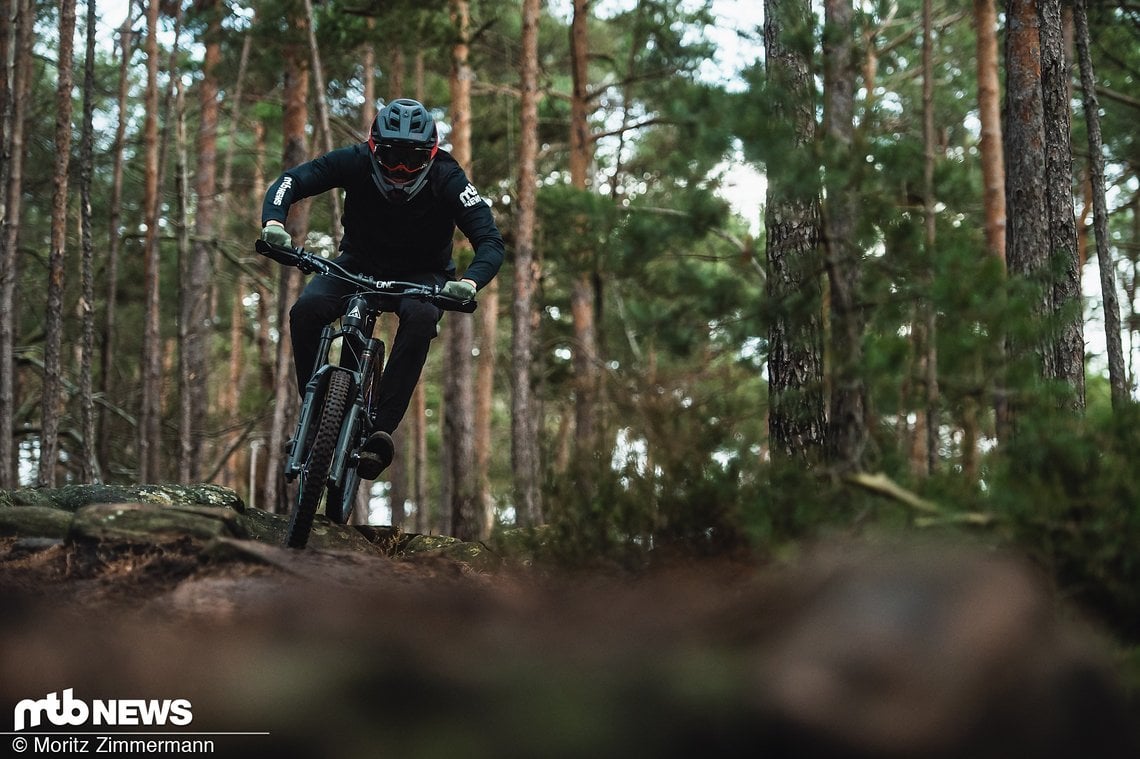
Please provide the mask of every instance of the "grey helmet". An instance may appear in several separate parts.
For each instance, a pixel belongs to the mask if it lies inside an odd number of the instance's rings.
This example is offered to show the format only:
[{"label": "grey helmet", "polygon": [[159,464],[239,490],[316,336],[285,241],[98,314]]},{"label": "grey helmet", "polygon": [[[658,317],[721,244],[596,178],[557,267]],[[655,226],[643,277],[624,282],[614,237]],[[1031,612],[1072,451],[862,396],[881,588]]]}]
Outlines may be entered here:
[{"label": "grey helmet", "polygon": [[380,108],[373,122],[368,143],[373,159],[373,177],[379,189],[390,202],[402,202],[413,198],[426,183],[430,167],[439,149],[439,133],[431,113],[420,102],[410,99],[397,99]]}]

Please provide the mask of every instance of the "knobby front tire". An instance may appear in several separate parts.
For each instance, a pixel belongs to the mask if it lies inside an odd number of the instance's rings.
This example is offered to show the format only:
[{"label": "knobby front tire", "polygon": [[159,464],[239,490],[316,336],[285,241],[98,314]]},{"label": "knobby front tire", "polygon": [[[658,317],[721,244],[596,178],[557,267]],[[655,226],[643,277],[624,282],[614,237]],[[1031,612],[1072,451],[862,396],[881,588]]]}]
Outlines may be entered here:
[{"label": "knobby front tire", "polygon": [[302,469],[297,500],[292,511],[288,532],[287,547],[302,548],[307,544],[315,515],[325,489],[343,422],[348,409],[351,389],[351,379],[347,373],[336,371],[331,375],[311,447]]}]

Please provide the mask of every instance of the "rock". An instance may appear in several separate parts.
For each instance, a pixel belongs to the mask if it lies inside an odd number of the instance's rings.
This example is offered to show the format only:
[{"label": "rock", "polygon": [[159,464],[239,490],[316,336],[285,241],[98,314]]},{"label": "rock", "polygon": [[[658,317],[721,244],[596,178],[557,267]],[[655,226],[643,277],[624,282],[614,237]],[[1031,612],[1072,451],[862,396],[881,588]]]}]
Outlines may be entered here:
[{"label": "rock", "polygon": [[[214,485],[150,485],[131,486],[71,485],[55,489],[22,489],[0,493],[0,535],[75,541],[151,544],[185,538],[201,543],[224,539],[252,540],[276,546],[284,545],[289,519],[288,515],[270,513],[244,504],[233,490]],[[313,550],[349,552],[374,556],[403,557],[436,557],[458,562],[481,572],[501,566],[500,555],[481,543],[467,543],[451,537],[407,534],[393,527],[338,525],[318,514],[306,548]]]},{"label": "rock", "polygon": [[0,506],[0,535],[5,536],[55,538],[64,538],[68,533],[72,520],[72,514],[47,506]]},{"label": "rock", "polygon": [[125,486],[93,484],[89,485],[70,485],[52,489],[25,488],[5,493],[0,505],[53,507],[73,512],[86,505],[104,503],[149,503],[163,505],[203,505],[229,508],[240,513],[246,509],[244,503],[233,490],[212,484],[188,485],[147,485]]},{"label": "rock", "polygon": [[94,504],[80,508],[76,513],[68,537],[72,539],[150,542],[164,538],[175,539],[187,536],[204,541],[223,536],[232,537],[247,537],[247,532],[242,526],[236,513],[226,509],[177,505],[161,506],[143,503],[119,503],[115,504]]}]

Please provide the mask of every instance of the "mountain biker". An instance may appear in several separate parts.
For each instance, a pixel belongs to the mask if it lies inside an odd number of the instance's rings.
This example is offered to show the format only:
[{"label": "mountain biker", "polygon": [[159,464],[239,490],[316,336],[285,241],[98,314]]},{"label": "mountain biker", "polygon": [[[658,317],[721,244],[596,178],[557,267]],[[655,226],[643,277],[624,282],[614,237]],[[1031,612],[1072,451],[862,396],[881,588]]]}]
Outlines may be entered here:
[{"label": "mountain biker", "polygon": [[[368,141],[339,148],[286,171],[267,189],[262,208],[262,239],[273,244],[292,246],[291,234],[284,227],[292,203],[337,188],[344,189],[343,233],[337,262],[349,270],[382,279],[395,279],[442,286],[443,294],[466,301],[495,277],[504,258],[504,243],[489,206],[449,152],[440,148],[439,129],[427,107],[415,100],[399,98],[381,106],[372,124]],[[375,479],[391,462],[395,452],[391,436],[406,412],[443,312],[433,304],[407,298],[397,300],[399,324],[380,386],[378,407],[373,421],[376,429],[362,448],[357,470],[362,479]],[[343,300],[353,286],[321,274],[309,282],[289,312],[297,385],[302,394],[314,368],[322,328],[342,314]],[[453,234],[457,226],[474,247],[474,258],[458,280],[452,255]]]}]

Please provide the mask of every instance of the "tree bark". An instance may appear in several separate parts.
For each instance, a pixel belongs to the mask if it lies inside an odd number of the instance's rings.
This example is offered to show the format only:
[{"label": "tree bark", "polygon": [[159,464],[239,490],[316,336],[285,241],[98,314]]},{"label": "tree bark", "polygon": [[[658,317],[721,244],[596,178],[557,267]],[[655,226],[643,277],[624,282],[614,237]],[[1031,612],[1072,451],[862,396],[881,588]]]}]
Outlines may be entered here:
[{"label": "tree bark", "polygon": [[[391,514],[391,526],[402,529],[406,519],[406,509],[409,498],[409,483],[414,459],[409,455],[411,449],[409,432],[410,424],[401,423],[401,426],[392,434],[395,452],[391,466],[386,470],[389,484],[388,497]],[[384,320],[387,324],[386,345],[390,348],[394,343],[398,322],[394,315],[385,315]],[[406,414],[405,421],[410,422]],[[376,329],[381,329],[379,323]]]},{"label": "tree bark", "polygon": [[[377,113],[376,94],[376,79],[375,72],[376,52],[375,47],[370,40],[362,46],[362,90],[363,102],[361,106],[361,121],[362,135],[366,136],[370,134],[371,125]],[[366,27],[369,31],[369,38],[373,36],[375,25],[375,18],[369,16],[365,21]]]},{"label": "tree bark", "polygon": [[[118,273],[122,236],[120,230],[124,168],[124,145],[128,119],[125,115],[130,87],[130,62],[133,40],[131,7],[128,3],[127,15],[119,29],[119,46],[121,54],[117,103],[117,118],[113,148],[112,171],[108,218],[108,239],[105,274],[106,290],[100,340],[101,367],[99,384],[104,398],[111,398],[115,377],[113,369],[116,354],[116,326],[118,298]],[[100,406],[98,421],[99,437],[97,458],[102,472],[109,469],[113,437],[108,429],[110,419],[106,406]]]},{"label": "tree bark", "polygon": [[183,329],[182,375],[181,460],[183,482],[190,483],[200,480],[203,448],[206,440],[209,378],[208,294],[212,277],[210,252],[215,242],[217,205],[217,138],[219,111],[218,92],[218,68],[221,64],[222,16],[217,0],[203,0],[197,7],[206,17],[205,45],[202,78],[198,85],[199,105],[199,125],[195,148],[197,156],[194,193],[196,197],[194,236],[181,287]]},{"label": "tree bark", "polygon": [[494,514],[490,478],[491,453],[493,449],[492,434],[493,398],[497,345],[499,299],[499,285],[496,279],[483,289],[480,294],[478,345],[478,358],[476,367],[474,435],[475,470],[477,493],[476,513],[479,539],[488,539],[494,524]]},{"label": "tree bark", "polygon": [[540,487],[540,455],[539,432],[541,420],[534,387],[534,347],[537,317],[535,297],[541,274],[541,266],[535,247],[537,189],[538,119],[538,26],[540,14],[540,0],[523,0],[520,81],[521,86],[517,200],[515,239],[511,369],[512,467],[516,516],[519,527],[534,527],[544,522]]},{"label": "tree bark", "polygon": [[174,117],[175,127],[175,212],[172,225],[175,233],[175,243],[178,265],[179,281],[185,285],[178,288],[178,313],[177,334],[179,364],[178,373],[178,446],[179,452],[175,474],[180,483],[191,483],[191,470],[198,455],[192,439],[191,396],[195,392],[191,387],[191,367],[189,357],[193,350],[192,346],[190,314],[197,295],[190,290],[191,248],[189,223],[190,187],[188,160],[185,92],[180,79],[176,77],[171,79],[175,89]]},{"label": "tree bark", "polygon": [[811,9],[807,0],[765,0],[764,33],[768,79],[772,94],[772,120],[778,128],[778,144],[772,144],[765,211],[767,274],[766,295],[772,309],[768,333],[769,433],[773,459],[810,465],[821,461],[826,439],[823,358],[822,287],[820,277],[821,226],[818,188],[804,185],[795,178],[811,168],[793,163],[808,153],[815,140],[815,101],[810,52],[803,43],[810,29]]},{"label": "tree bark", "polygon": [[[8,206],[8,180],[12,155],[9,141],[14,111],[12,85],[18,63],[11,54],[16,45],[14,23],[22,17],[23,0],[3,0],[0,4],[0,291],[6,290],[9,260],[6,242],[6,229]],[[12,313],[9,305],[0,312],[0,371],[0,488],[10,488],[15,486],[9,482],[9,461],[14,459],[14,423],[12,404],[4,401],[2,389],[8,384],[13,369],[12,358]]]},{"label": "tree bark", "polygon": [[[238,418],[239,402],[247,376],[245,356],[248,345],[244,328],[246,320],[244,298],[253,285],[246,273],[240,273],[231,288],[229,347],[227,376],[218,394],[218,408],[223,419],[234,420]],[[229,111],[229,134],[216,196],[215,210],[240,207],[240,200],[233,197],[233,168],[240,127],[246,75],[252,43],[252,34],[247,30],[244,35]],[[223,455],[217,462],[223,483],[235,490],[240,490],[248,467],[248,458],[242,444],[249,438],[251,424],[229,430]],[[260,166],[263,147],[257,143],[253,148],[254,162],[250,208],[254,211],[243,220],[239,215],[238,222],[249,225],[252,230],[258,228],[260,221],[260,208],[256,201],[256,194],[264,185]],[[261,134],[258,121],[253,131],[256,136]]]},{"label": "tree bark", "polygon": [[[1033,286],[1031,318],[1040,324],[1051,318],[1051,295],[1046,268],[1045,251],[1050,250],[1045,190],[1045,142],[1041,74],[1040,32],[1035,0],[1008,0],[1006,11],[1006,90],[1004,148],[1006,163],[1006,198],[1008,218],[1006,259],[1011,279],[1025,280]],[[1023,350],[1032,350],[1036,359],[1038,376],[1043,376],[1046,358],[1044,340],[1038,339],[1027,345],[1011,340],[1008,345],[1010,358],[1016,360]],[[1009,423],[1015,427],[1018,411],[1011,403]]]},{"label": "tree bark", "polygon": [[1073,7],[1076,43],[1078,52],[1081,84],[1090,158],[1089,172],[1093,213],[1093,224],[1102,298],[1102,310],[1105,328],[1107,358],[1113,410],[1120,411],[1130,400],[1121,336],[1122,328],[1112,254],[1109,246],[1103,146],[1093,64],[1091,55],[1086,0],[1075,0]]},{"label": "tree bark", "polygon": [[[936,470],[938,458],[939,406],[936,309],[930,298],[934,290],[934,260],[936,255],[937,199],[934,178],[938,147],[935,126],[934,101],[934,20],[931,0],[924,0],[922,8],[922,34],[921,57],[922,97],[923,173],[921,193],[924,227],[924,250],[927,264],[916,274],[919,286],[912,315],[910,338],[912,363],[907,382],[919,390],[915,401],[921,405],[914,414],[915,421],[910,436],[909,454],[911,470],[919,479],[928,476]],[[908,408],[904,418],[911,416]]]},{"label": "tree bark", "polygon": [[[301,274],[295,268],[281,266],[279,270],[277,306],[278,341],[276,353],[273,396],[274,400],[273,415],[266,460],[264,496],[267,510],[283,510],[285,505],[279,486],[283,483],[281,472],[281,455],[288,431],[295,422],[299,405],[299,390],[296,385],[291,346],[291,333],[288,314],[301,289]],[[283,136],[282,166],[289,167],[296,166],[309,158],[306,134],[306,127],[308,119],[307,104],[310,76],[307,51],[290,44],[284,52],[284,72],[283,87],[285,98],[282,126]],[[307,233],[311,203],[306,199],[290,207],[286,228],[294,240],[304,240]],[[296,29],[304,31],[305,18],[293,18],[292,23]]]},{"label": "tree bark", "polygon": [[[323,152],[330,152],[334,149],[323,68],[315,31],[315,23],[312,0],[304,0],[305,15],[304,19],[309,47],[312,76],[314,80],[314,97],[317,113],[318,124],[322,140],[321,144]],[[335,242],[339,243],[342,236],[340,194],[335,191],[328,193],[331,208],[331,218],[332,228],[330,232]]]},{"label": "tree bark", "polygon": [[11,116],[4,146],[6,155],[0,170],[5,189],[5,203],[0,241],[0,488],[13,489],[19,486],[14,438],[16,407],[16,373],[14,347],[16,323],[16,286],[19,274],[18,242],[22,215],[23,171],[25,160],[25,139],[30,88],[34,61],[33,52],[33,28],[34,6],[31,0],[15,0],[13,26],[15,33],[11,93]]},{"label": "tree bark", "polygon": [[158,454],[160,443],[161,346],[159,328],[159,249],[158,232],[159,200],[159,141],[158,38],[159,0],[150,0],[147,4],[147,34],[145,47],[147,60],[147,81],[145,94],[144,151],[145,155],[143,213],[146,224],[144,247],[144,333],[140,365],[142,373],[142,392],[138,432],[138,482],[144,485],[158,475]]},{"label": "tree bark", "polygon": [[[444,514],[449,523],[450,534],[462,540],[476,539],[481,529],[481,519],[478,512],[478,477],[475,469],[474,446],[474,395],[472,389],[472,361],[471,350],[474,343],[474,322],[470,315],[449,313],[445,327],[447,349],[444,369],[443,438]],[[449,0],[456,41],[451,49],[452,61],[450,80],[452,119],[452,153],[458,163],[470,173],[471,165],[471,121],[470,106],[472,73],[469,62],[470,17],[468,0]],[[462,241],[457,247],[462,248],[468,244]]]},{"label": "tree bark", "polygon": [[58,459],[58,437],[62,401],[62,316],[65,274],[68,191],[68,171],[70,162],[74,35],[76,20],[75,0],[61,0],[57,57],[57,82],[52,213],[49,273],[45,319],[42,419],[40,442],[40,457],[37,478],[37,487],[55,487]]},{"label": "tree bark", "polygon": [[[996,258],[1004,269],[1006,262],[1006,201],[1004,189],[1005,171],[1002,150],[1002,132],[997,31],[998,24],[995,0],[975,0],[974,5],[980,134],[979,148],[983,187],[984,232],[988,254]],[[977,414],[978,403],[971,399],[968,403],[963,440],[963,471],[971,480],[975,479],[979,469]],[[1007,412],[1004,396],[996,392],[992,400],[998,431],[1005,429]]]},{"label": "tree bark", "polygon": [[988,252],[1004,263],[1005,258],[1006,210],[1005,201],[1000,102],[1000,82],[998,62],[997,17],[994,0],[974,0],[976,42],[979,119],[981,123],[979,148],[983,181],[983,204],[985,219],[984,229]]},{"label": "tree bark", "polygon": [[92,368],[95,341],[94,270],[91,195],[93,167],[95,72],[95,55],[97,14],[94,0],[87,1],[83,90],[83,111],[79,160],[81,252],[81,295],[77,310],[81,326],[79,381],[79,397],[81,428],[81,449],[78,459],[80,483],[99,482],[95,445],[96,434]]},{"label": "tree bark", "polygon": [[839,473],[859,472],[867,438],[865,414],[866,399],[862,375],[862,347],[864,324],[860,294],[862,276],[859,249],[854,239],[858,191],[856,179],[852,174],[862,162],[855,154],[854,135],[854,87],[855,70],[853,36],[854,15],[851,0],[826,0],[825,5],[824,57],[827,74],[825,78],[825,142],[830,160],[826,168],[828,194],[822,212],[830,310],[831,395],[828,440],[831,463]]},{"label": "tree bark", "polygon": [[1045,137],[1046,177],[1046,201],[1048,217],[1048,239],[1052,242],[1046,267],[1052,274],[1052,308],[1058,327],[1047,355],[1046,378],[1058,380],[1069,385],[1070,393],[1064,403],[1070,409],[1080,411],[1085,407],[1085,383],[1083,315],[1075,217],[1073,207],[1073,162],[1071,140],[1071,68],[1065,40],[1061,0],[1039,0],[1038,9],[1041,26],[1041,80]]},{"label": "tree bark", "polygon": [[[572,286],[570,299],[574,339],[573,363],[575,400],[574,437],[577,459],[584,464],[596,456],[599,448],[597,418],[599,411],[598,387],[599,379],[597,330],[594,311],[596,296],[591,251],[578,251],[576,257],[579,263]],[[589,188],[589,168],[593,159],[593,147],[588,124],[589,110],[588,75],[590,0],[574,0],[570,34],[571,73],[572,80],[569,169],[571,186],[584,192]],[[590,467],[584,466],[578,475],[588,479],[582,484],[589,489]]]}]

